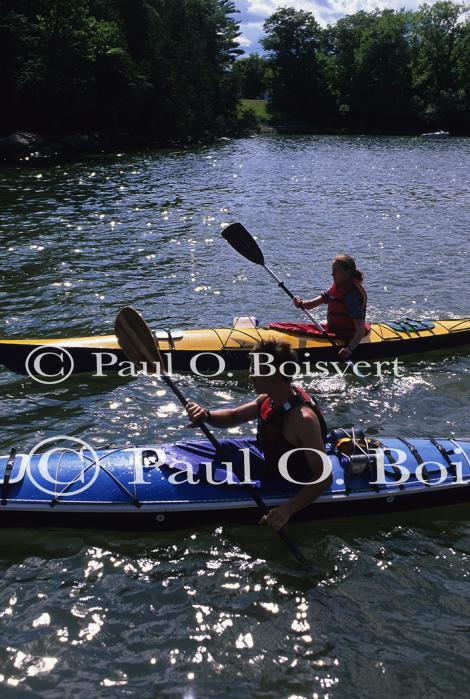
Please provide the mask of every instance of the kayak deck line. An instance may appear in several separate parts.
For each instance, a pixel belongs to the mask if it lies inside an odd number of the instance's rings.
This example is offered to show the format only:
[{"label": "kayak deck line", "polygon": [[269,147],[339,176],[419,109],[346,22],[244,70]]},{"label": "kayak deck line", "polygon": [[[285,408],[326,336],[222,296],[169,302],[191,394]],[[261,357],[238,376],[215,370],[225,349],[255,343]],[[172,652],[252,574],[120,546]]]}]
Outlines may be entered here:
[{"label": "kayak deck line", "polygon": [[[90,463],[86,466],[58,493],[48,502],[51,508],[56,506],[60,502],[60,498],[66,496],[67,491],[79,480],[81,480],[86,472],[91,468],[97,464],[96,459],[93,459],[83,454],[83,458],[87,459]],[[135,495],[131,493],[121,481],[99,460],[99,466],[109,477],[124,493],[128,495],[130,501],[136,508],[140,508],[142,505]],[[116,449],[107,454],[107,458],[120,451],[120,449]]]}]

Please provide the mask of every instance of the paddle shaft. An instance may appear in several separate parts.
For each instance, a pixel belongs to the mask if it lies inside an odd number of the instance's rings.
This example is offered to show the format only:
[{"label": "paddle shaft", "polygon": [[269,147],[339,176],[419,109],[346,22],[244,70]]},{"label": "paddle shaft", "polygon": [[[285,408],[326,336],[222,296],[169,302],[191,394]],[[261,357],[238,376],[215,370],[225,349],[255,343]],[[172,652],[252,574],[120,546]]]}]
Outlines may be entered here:
[{"label": "paddle shaft", "polygon": [[[253,237],[245,227],[239,223],[233,223],[226,227],[222,233],[222,237],[240,254],[251,262],[263,267],[292,300],[295,298],[292,293],[265,262],[263,252]],[[302,305],[303,312],[314,326],[334,347],[338,347],[337,343],[323,328]]]},{"label": "paddle shaft", "polygon": [[[155,345],[158,353],[160,364],[160,375],[167,385],[174,393],[183,406],[186,407],[189,400],[179,389],[170,377],[165,371],[157,339],[155,339]],[[311,566],[307,559],[303,555],[291,538],[283,528],[276,530],[277,533],[284,542],[296,559],[306,567],[310,568]],[[211,432],[203,421],[196,424],[201,430],[216,450],[223,455],[231,462],[231,457]],[[255,487],[245,484],[238,486],[243,488],[249,493],[263,516],[269,512],[269,509],[257,491]]]},{"label": "paddle shaft", "polygon": [[[319,331],[324,336],[335,346],[337,345],[334,338],[330,337],[321,325],[317,322],[309,311],[302,306],[300,307],[306,316],[310,321]],[[277,283],[280,288],[284,290],[287,295],[293,300],[295,297],[293,293],[287,288],[283,281],[278,278],[277,276],[268,265],[264,264],[263,267],[268,273]]]},{"label": "paddle shaft", "polygon": [[[176,385],[169,376],[168,374],[161,370],[160,373],[162,378],[168,386],[174,393],[177,397],[182,405],[186,408],[189,399],[184,396]],[[223,451],[222,447],[218,441],[210,431],[204,422],[200,422],[198,425],[204,434],[211,443],[214,448],[219,451]]]},{"label": "paddle shaft", "polygon": [[[124,307],[119,313],[116,319],[115,328],[119,343],[128,358],[136,365],[141,367],[159,365],[158,376],[162,378],[184,407],[188,405],[188,400],[166,372],[157,337],[151,331],[142,316],[134,309],[130,307]],[[277,532],[297,560],[307,569],[312,570],[312,567],[284,530],[277,530]],[[202,421],[199,426],[216,451],[222,454],[229,464],[232,456],[227,449],[223,447]],[[269,510],[254,486],[247,484],[241,483],[235,487],[242,487],[253,499],[263,516],[267,514]]]}]

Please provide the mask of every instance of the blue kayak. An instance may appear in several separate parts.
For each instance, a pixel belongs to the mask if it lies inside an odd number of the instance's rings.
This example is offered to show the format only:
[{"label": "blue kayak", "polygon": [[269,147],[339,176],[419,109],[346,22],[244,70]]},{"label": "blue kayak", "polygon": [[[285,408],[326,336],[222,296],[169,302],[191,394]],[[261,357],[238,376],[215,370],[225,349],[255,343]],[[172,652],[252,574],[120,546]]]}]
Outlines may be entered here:
[{"label": "blue kayak", "polygon": [[[0,522],[1,526],[61,525],[130,529],[151,529],[183,527],[197,523],[236,521],[255,523],[260,517],[252,497],[254,488],[270,508],[283,503],[299,490],[300,485],[291,482],[277,471],[270,471],[253,439],[228,439],[221,442],[223,453],[217,453],[209,442],[202,440],[138,447],[123,447],[75,452],[66,449],[30,455],[13,451],[0,457]],[[462,502],[470,499],[470,439],[370,438],[350,430],[336,430],[328,439],[326,450],[332,471],[332,484],[321,496],[297,515],[297,519],[347,516],[415,509]]]}]

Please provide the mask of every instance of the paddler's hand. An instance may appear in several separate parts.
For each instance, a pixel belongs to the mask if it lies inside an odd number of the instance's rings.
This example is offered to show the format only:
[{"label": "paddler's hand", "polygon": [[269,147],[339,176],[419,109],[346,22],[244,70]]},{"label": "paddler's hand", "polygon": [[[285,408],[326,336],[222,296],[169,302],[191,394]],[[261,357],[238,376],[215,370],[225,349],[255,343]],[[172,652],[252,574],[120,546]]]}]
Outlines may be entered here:
[{"label": "paddler's hand", "polygon": [[266,524],[270,526],[275,530],[278,530],[285,526],[289,520],[291,513],[288,508],[287,504],[285,504],[272,509],[265,515],[259,520],[258,524]]},{"label": "paddler's hand", "polygon": [[340,359],[344,361],[348,360],[351,356],[352,355],[352,351],[347,347],[343,347],[339,352],[338,354]]},{"label": "paddler's hand", "polygon": [[302,298],[298,296],[294,296],[293,302],[296,308],[303,308],[303,302]]},{"label": "paddler's hand", "polygon": [[210,412],[198,404],[192,401],[188,401],[186,406],[186,410],[191,421],[190,427],[195,427],[201,422],[207,422],[210,418]]}]

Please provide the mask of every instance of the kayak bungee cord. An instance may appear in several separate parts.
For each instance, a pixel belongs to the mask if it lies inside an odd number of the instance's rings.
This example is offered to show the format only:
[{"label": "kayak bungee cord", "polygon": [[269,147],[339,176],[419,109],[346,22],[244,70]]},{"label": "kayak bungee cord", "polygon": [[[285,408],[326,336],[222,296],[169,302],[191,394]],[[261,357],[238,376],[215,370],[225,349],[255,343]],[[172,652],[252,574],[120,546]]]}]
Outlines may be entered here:
[{"label": "kayak bungee cord", "polygon": [[[158,375],[162,378],[185,408],[189,400],[185,397],[167,373],[166,373],[157,338],[151,331],[144,319],[136,310],[130,307],[125,307],[118,314],[115,324],[115,331],[120,345],[129,360],[139,367],[159,367]],[[313,572],[314,568],[301,552],[285,530],[281,528],[276,531],[299,563],[307,570]],[[233,484],[237,487],[241,487],[252,497],[260,512],[264,516],[269,509],[253,485],[241,484]],[[227,458],[231,460],[231,454],[227,452],[210,431],[204,422],[199,422],[198,426],[216,450]]]},{"label": "kayak bungee cord", "polygon": [[[233,334],[236,333],[240,335],[245,335],[250,341],[252,347],[254,343],[254,339],[248,332],[244,332],[244,330],[240,328],[232,327],[229,331],[228,335],[225,341],[225,344],[222,340],[222,349],[229,349],[228,344],[231,339]],[[256,331],[259,340],[263,340],[260,333],[258,327],[254,326],[250,330]],[[241,341],[236,339],[234,341],[239,343],[245,341]],[[218,334],[219,340],[221,340],[220,336]]]},{"label": "kayak bungee cord", "polygon": [[[142,505],[137,498],[136,493],[132,494],[107,467],[103,465],[102,461],[98,457],[98,464],[96,460],[83,454],[83,458],[90,462],[89,464],[81,469],[80,473],[67,483],[63,489],[53,497],[49,504],[51,508],[56,506],[59,502],[59,500],[77,481],[81,479],[86,472],[95,465],[101,470],[107,474],[111,479],[123,492],[129,496],[131,502],[135,507],[140,508]],[[113,454],[121,451],[121,448],[116,448],[107,455],[107,458]],[[63,450],[59,460],[59,466],[63,456],[68,450]]]}]

